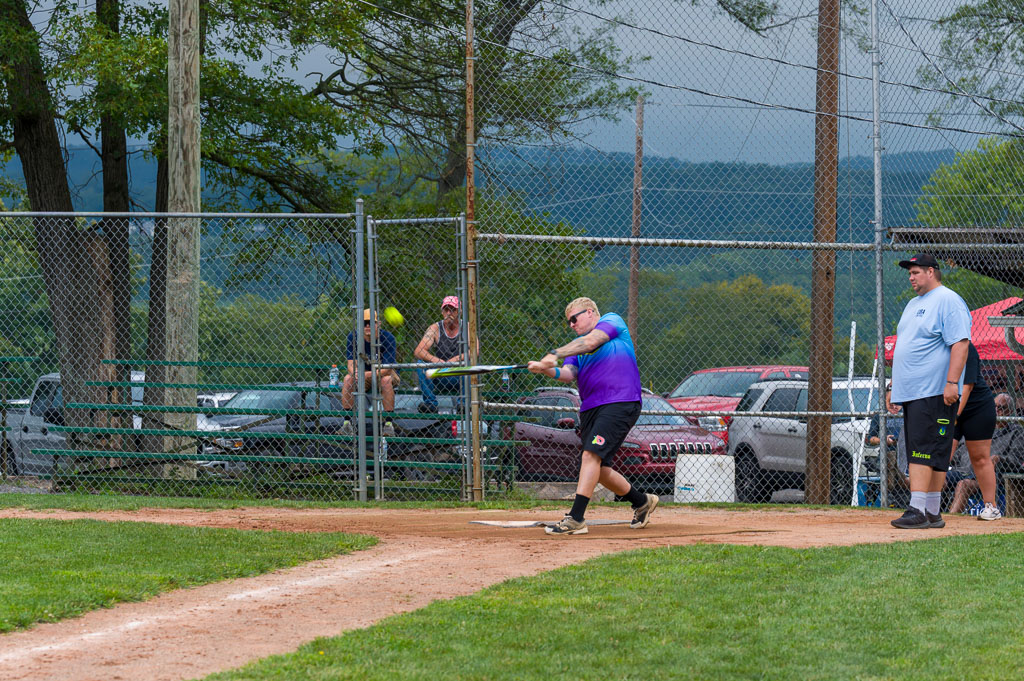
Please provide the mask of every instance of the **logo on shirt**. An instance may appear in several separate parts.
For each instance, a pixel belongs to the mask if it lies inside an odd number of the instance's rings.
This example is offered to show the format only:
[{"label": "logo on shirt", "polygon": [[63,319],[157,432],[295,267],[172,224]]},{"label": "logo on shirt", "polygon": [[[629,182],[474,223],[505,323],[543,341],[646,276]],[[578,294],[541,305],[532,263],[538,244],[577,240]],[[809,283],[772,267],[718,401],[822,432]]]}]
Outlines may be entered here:
[{"label": "logo on shirt", "polygon": [[918,308],[920,309],[916,310],[915,315],[917,317],[923,317],[927,311],[923,308]]},{"label": "logo on shirt", "polygon": [[603,436],[597,435],[595,435],[593,439],[592,444],[594,444],[600,446],[604,444],[605,444],[605,440]]}]

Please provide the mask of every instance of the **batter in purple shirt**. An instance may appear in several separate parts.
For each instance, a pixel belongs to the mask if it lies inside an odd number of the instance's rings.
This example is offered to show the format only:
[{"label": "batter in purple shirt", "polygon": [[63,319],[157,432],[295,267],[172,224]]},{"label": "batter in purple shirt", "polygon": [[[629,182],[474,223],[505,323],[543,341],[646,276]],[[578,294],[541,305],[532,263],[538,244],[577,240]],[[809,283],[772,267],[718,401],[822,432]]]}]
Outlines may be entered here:
[{"label": "batter in purple shirt", "polygon": [[[580,429],[583,450],[576,494],[572,509],[562,520],[546,529],[548,534],[565,535],[587,534],[588,530],[584,517],[586,508],[598,482],[633,505],[634,514],[630,528],[640,529],[646,526],[659,500],[656,495],[641,492],[611,467],[611,463],[641,412],[641,387],[634,346],[627,326],[618,314],[610,313],[601,316],[595,303],[590,298],[577,298],[566,306],[565,313],[569,326],[578,335],[574,341],[550,351],[540,360],[527,364],[531,372],[545,375],[565,383],[577,382],[581,400]],[[556,366],[559,358],[566,358],[563,367]]]}]

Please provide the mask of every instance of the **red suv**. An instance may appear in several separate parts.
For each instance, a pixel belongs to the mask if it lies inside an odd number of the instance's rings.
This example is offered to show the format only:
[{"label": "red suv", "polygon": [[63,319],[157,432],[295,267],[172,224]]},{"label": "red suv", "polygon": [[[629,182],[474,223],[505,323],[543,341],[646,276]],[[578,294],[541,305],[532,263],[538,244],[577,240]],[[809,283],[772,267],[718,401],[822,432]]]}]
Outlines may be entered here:
[{"label": "red suv", "polygon": [[[666,398],[675,409],[683,411],[735,411],[737,405],[751,384],[760,380],[780,378],[807,379],[809,370],[807,366],[783,365],[750,365],[704,369],[695,371],[685,378]],[[709,416],[690,417],[691,421],[727,442],[728,437],[727,430],[730,417]]]},{"label": "red suv", "polygon": [[[519,413],[532,419],[513,423],[513,439],[530,441],[528,445],[517,447],[518,478],[524,480],[574,480],[578,477],[582,445],[578,430],[580,397],[574,388],[538,388],[536,394],[519,399],[524,408]],[[726,454],[723,440],[694,425],[683,416],[642,414],[611,463],[613,467],[631,481],[635,481],[645,489],[672,490],[674,483],[676,457],[680,454]],[[661,396],[645,393],[642,398],[643,411],[671,411],[671,405]],[[561,411],[531,410],[531,405],[565,408]]]}]

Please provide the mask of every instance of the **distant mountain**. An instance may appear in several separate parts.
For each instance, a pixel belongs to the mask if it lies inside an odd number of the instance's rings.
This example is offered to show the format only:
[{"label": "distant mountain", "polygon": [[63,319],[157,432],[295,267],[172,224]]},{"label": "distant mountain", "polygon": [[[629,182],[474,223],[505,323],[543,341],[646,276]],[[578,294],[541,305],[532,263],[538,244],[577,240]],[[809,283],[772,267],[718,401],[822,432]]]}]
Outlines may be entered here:
[{"label": "distant mountain", "polygon": [[[695,163],[669,157],[647,156],[643,161],[642,236],[666,238],[723,238],[748,240],[809,239],[812,234],[814,169],[813,163],[781,165],[734,163]],[[511,187],[529,209],[552,220],[568,222],[594,236],[629,236],[631,232],[634,155],[575,148],[567,150],[526,150],[520,153],[504,151],[481,153],[492,188]],[[896,154],[883,158],[883,184],[886,225],[911,224],[917,220],[914,205],[922,187],[941,164],[954,161],[955,153],[951,151]],[[840,160],[837,221],[842,238],[869,242],[873,237],[873,159],[857,157]]]},{"label": "distant mountain", "polygon": [[[812,233],[814,168],[812,163],[779,165],[736,163],[695,163],[672,157],[649,156],[644,159],[642,235],[652,237],[739,239],[746,240],[809,239]],[[499,193],[511,187],[530,213],[564,222],[595,236],[629,236],[632,222],[633,156],[628,153],[607,153],[589,148],[503,150],[481,149],[481,189],[491,188]],[[884,220],[889,226],[913,224],[916,220],[914,201],[938,166],[955,161],[955,152],[951,150],[886,155],[883,160]],[[872,159],[866,156],[840,159],[838,197],[840,238],[869,242],[873,237],[872,219],[874,215]],[[102,199],[99,161],[92,149],[71,147],[66,152],[76,211],[102,211]],[[153,210],[156,184],[156,161],[139,152],[131,156],[130,171],[134,200],[141,210]],[[2,171],[11,178],[21,181],[21,166],[15,158]]]}]

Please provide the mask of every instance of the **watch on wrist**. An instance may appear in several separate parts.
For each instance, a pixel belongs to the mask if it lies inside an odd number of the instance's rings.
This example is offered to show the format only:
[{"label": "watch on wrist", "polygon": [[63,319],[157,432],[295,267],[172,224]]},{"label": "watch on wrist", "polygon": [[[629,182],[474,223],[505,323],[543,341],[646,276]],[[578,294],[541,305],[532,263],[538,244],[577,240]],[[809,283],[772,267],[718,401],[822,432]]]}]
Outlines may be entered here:
[{"label": "watch on wrist", "polygon": [[958,381],[947,380],[946,383],[949,384],[959,385]]},{"label": "watch on wrist", "polygon": [[548,351],[547,354],[554,355],[558,360],[558,356],[556,350],[556,349],[552,349]]}]

